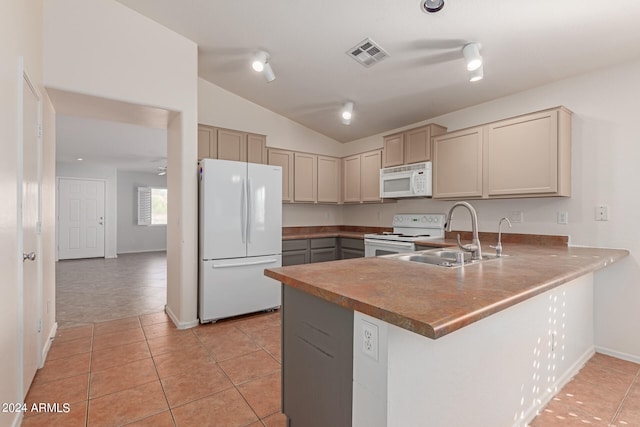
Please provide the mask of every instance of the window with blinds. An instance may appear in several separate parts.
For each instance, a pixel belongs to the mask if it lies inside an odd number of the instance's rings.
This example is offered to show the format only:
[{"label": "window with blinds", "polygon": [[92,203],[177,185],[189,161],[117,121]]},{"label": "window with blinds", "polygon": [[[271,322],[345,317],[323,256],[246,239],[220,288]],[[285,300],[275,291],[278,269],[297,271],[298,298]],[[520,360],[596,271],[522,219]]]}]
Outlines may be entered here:
[{"label": "window with blinds", "polygon": [[138,205],[137,214],[138,225],[148,226],[153,225],[167,225],[167,188],[139,187],[137,188],[138,194],[137,193]]}]

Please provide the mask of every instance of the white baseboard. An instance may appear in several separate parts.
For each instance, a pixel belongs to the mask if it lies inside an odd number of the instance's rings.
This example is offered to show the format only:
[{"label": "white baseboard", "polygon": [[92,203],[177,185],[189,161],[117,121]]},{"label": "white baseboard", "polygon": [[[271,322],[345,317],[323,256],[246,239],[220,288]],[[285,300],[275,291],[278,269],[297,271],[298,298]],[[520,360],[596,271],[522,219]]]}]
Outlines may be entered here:
[{"label": "white baseboard", "polygon": [[187,329],[192,328],[198,325],[199,322],[197,318],[195,320],[187,322],[180,322],[171,310],[166,304],[165,306],[165,311],[166,313],[171,319],[177,328],[178,329]]},{"label": "white baseboard", "polygon": [[[579,358],[569,369],[560,376],[558,378],[554,385],[542,395],[539,405],[530,407],[525,413],[522,419],[515,423],[514,427],[528,426],[538,414],[566,384],[570,382],[572,379],[595,353],[595,348],[591,347],[584,353]],[[523,419],[526,423],[522,424]]]},{"label": "white baseboard", "polygon": [[139,253],[158,252],[165,252],[168,250],[165,248],[163,249],[147,249],[143,250],[123,251],[119,251],[118,254],[134,254]]},{"label": "white baseboard", "polygon": [[43,365],[38,368],[43,368],[47,356],[57,332],[57,329],[58,325],[55,321],[47,337],[46,342],[43,347],[42,349],[42,353],[41,358],[42,364]]},{"label": "white baseboard", "polygon": [[614,357],[620,359],[640,364],[640,356],[626,353],[607,348],[606,347],[596,346],[595,348],[596,352],[606,355]]},{"label": "white baseboard", "polygon": [[11,425],[11,427],[20,427],[22,423],[24,417],[24,413],[20,411],[16,412],[18,413],[15,413],[14,419]]}]

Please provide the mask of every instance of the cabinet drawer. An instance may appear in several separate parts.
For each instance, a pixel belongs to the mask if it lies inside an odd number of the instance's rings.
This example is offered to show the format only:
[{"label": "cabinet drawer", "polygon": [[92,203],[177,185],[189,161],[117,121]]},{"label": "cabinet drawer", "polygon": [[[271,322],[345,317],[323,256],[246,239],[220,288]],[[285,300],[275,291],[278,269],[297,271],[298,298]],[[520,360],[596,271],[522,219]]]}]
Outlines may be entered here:
[{"label": "cabinet drawer", "polygon": [[360,250],[364,251],[364,239],[346,238],[342,238],[341,240],[341,244],[342,248],[346,248]]},{"label": "cabinet drawer", "polygon": [[334,238],[318,238],[316,239],[312,239],[310,240],[311,246],[309,246],[313,249],[318,248],[332,248],[336,246],[336,239]]},{"label": "cabinet drawer", "polygon": [[364,250],[351,249],[347,248],[343,248],[342,251],[342,255],[341,259],[346,259],[363,258],[364,256]]},{"label": "cabinet drawer", "polygon": [[306,264],[308,263],[308,253],[305,249],[301,251],[296,251],[286,252],[282,254],[282,266],[286,266]]},{"label": "cabinet drawer", "polygon": [[336,248],[327,248],[325,249],[311,249],[311,257],[310,262],[313,263],[319,262],[334,261],[336,258]]},{"label": "cabinet drawer", "polygon": [[282,251],[285,252],[290,251],[303,250],[307,249],[307,244],[308,240],[306,239],[297,239],[295,240],[283,240],[282,243]]}]

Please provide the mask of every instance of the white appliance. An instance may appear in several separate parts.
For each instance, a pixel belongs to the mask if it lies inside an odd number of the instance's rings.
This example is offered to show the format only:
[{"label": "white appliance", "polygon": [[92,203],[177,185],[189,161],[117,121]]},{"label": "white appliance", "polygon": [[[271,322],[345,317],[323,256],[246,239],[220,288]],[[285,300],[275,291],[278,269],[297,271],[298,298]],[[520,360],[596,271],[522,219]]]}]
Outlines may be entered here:
[{"label": "white appliance", "polygon": [[446,218],[446,214],[395,214],[393,220],[393,232],[387,232],[379,234],[365,234],[365,257],[367,257],[412,252],[416,251],[415,242],[421,240],[443,239],[445,234],[444,230]]},{"label": "white appliance", "polygon": [[242,314],[277,308],[281,305],[281,294],[280,283],[263,275],[264,268],[281,267],[282,205],[282,168],[277,166],[211,159],[205,159],[200,162],[199,209],[199,317],[201,323]]},{"label": "white appliance", "polygon": [[380,198],[427,197],[432,196],[432,162],[424,162],[400,166],[380,169]]}]

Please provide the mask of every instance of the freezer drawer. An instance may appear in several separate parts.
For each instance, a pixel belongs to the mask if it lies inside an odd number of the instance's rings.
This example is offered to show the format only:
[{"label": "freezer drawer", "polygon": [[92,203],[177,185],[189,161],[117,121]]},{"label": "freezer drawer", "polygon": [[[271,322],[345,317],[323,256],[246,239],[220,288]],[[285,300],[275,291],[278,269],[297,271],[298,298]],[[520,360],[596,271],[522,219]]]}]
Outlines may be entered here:
[{"label": "freezer drawer", "polygon": [[268,256],[206,261],[200,261],[199,293],[199,317],[202,324],[210,321],[279,307],[281,303],[281,284],[275,280],[264,276],[264,269],[280,267],[282,262],[281,254]]}]

